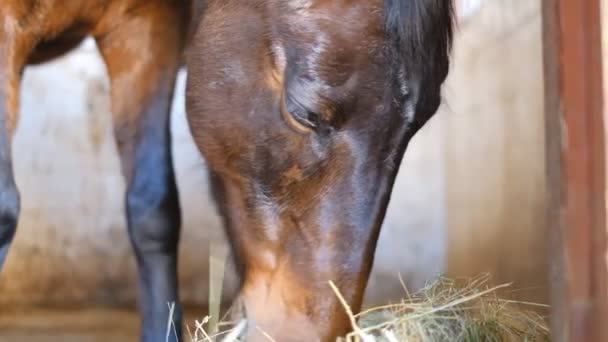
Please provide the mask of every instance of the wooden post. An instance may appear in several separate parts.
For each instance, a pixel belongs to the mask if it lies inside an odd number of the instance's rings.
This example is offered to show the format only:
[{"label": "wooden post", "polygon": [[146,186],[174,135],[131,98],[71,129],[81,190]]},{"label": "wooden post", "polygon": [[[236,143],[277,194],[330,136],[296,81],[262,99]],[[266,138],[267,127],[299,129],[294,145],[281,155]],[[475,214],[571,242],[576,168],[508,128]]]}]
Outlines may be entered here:
[{"label": "wooden post", "polygon": [[548,233],[551,243],[552,327],[553,341],[568,341],[603,342],[608,341],[608,294],[606,258],[605,148],[602,79],[600,0],[543,0],[543,25],[545,69],[547,164],[549,197],[548,204]]}]

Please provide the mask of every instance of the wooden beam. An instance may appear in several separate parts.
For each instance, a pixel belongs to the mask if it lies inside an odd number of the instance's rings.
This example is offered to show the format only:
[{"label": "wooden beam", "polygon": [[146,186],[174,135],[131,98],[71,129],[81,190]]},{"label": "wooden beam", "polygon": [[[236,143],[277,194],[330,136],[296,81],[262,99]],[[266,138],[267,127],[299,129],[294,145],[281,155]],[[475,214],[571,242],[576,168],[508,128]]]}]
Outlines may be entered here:
[{"label": "wooden beam", "polygon": [[605,139],[604,130],[602,78],[600,0],[543,0],[543,24],[545,71],[547,152],[547,164],[549,197],[548,206],[548,231],[551,241],[551,282],[553,286],[552,301],[552,332],[554,341],[608,341],[608,293],[606,259]]}]

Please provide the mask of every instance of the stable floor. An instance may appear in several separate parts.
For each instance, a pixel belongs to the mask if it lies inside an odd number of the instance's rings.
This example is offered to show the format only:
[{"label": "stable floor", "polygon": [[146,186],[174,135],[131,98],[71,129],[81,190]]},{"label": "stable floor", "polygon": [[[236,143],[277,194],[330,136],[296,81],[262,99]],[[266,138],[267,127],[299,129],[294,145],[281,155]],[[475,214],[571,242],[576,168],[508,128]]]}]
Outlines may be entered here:
[{"label": "stable floor", "polygon": [[[80,310],[64,310],[36,309],[30,310],[7,312],[0,312],[0,342],[109,342],[138,342],[139,326],[139,319],[136,311],[110,309]],[[186,310],[186,321],[191,327],[195,319],[202,319],[207,313],[197,314],[201,310],[190,309]]]}]

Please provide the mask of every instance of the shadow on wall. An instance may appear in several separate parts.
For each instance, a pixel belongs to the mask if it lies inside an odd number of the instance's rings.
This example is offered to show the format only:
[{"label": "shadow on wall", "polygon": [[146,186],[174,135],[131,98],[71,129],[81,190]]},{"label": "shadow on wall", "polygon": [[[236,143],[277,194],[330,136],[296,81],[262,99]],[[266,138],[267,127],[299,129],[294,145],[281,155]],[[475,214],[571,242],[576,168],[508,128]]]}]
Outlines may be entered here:
[{"label": "shadow on wall", "polygon": [[454,58],[455,63],[445,88],[449,111],[442,116],[444,127],[444,157],[447,209],[446,217],[448,242],[447,265],[449,276],[473,275],[482,272],[491,272],[496,283],[514,283],[512,287],[522,289],[516,294],[518,298],[546,303],[548,299],[548,247],[545,235],[545,177],[543,68],[541,26],[541,1],[520,0],[486,1],[480,11],[461,25],[455,44]]}]

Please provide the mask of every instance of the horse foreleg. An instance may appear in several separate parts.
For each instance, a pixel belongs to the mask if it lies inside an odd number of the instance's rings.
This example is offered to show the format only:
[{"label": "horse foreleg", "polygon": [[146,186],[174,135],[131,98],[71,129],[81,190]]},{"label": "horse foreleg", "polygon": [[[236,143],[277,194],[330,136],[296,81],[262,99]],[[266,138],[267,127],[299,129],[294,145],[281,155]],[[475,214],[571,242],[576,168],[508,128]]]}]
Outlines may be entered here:
[{"label": "horse foreleg", "polygon": [[[11,141],[17,123],[19,92],[21,73],[28,54],[30,45],[25,35],[18,35],[10,30],[12,26],[8,25],[0,25],[0,272],[3,266],[16,230],[20,209],[20,196],[14,180],[11,151]],[[11,18],[4,18],[8,23]]]},{"label": "horse foreleg", "polygon": [[142,340],[148,342],[165,342],[169,317],[169,303],[175,303],[173,318],[177,332],[176,337],[171,328],[169,342],[181,339],[182,310],[179,301],[177,283],[177,249],[180,230],[180,210],[176,183],[172,162],[170,126],[170,108],[175,79],[179,64],[182,36],[178,14],[170,10],[148,10],[143,9],[138,15],[131,17],[110,33],[97,38],[98,45],[107,65],[111,82],[112,107],[115,137],[120,155],[123,173],[127,184],[126,209],[129,235],[136,255],[139,279],[139,306],[143,315]]}]

